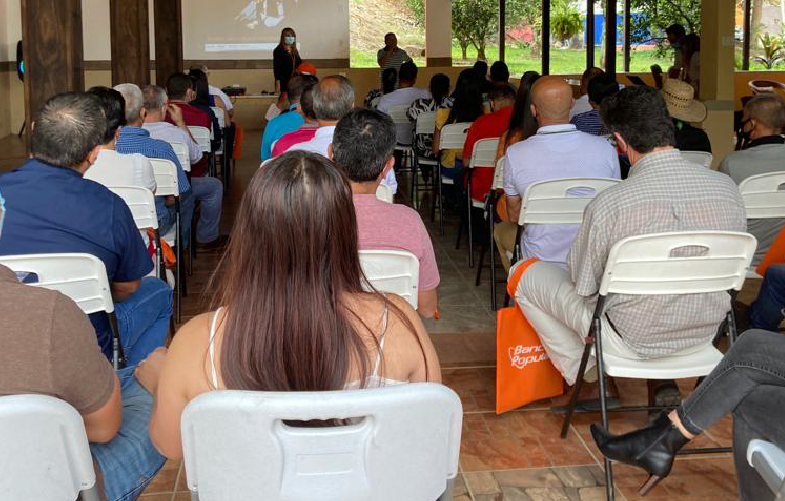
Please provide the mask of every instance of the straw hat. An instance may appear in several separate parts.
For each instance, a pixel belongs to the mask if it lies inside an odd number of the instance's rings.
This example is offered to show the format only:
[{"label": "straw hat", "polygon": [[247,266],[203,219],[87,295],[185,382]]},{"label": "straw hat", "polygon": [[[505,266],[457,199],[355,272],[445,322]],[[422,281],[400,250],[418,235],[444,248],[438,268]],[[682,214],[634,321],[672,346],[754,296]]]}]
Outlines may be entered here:
[{"label": "straw hat", "polygon": [[694,88],[689,84],[683,81],[675,79],[666,79],[663,84],[662,93],[664,99],[671,117],[686,122],[701,122],[707,117],[707,109],[703,103],[693,98],[694,94]]}]

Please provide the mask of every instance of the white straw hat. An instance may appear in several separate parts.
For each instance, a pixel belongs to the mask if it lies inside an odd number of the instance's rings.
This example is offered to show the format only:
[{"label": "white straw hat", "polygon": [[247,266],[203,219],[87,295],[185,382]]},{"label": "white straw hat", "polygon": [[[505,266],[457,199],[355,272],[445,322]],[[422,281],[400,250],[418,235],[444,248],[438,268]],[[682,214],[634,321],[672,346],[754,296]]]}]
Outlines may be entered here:
[{"label": "white straw hat", "polygon": [[663,84],[662,93],[664,99],[671,117],[686,122],[702,122],[707,117],[707,109],[703,103],[694,99],[694,88],[689,84],[683,81],[675,79],[666,79]]}]

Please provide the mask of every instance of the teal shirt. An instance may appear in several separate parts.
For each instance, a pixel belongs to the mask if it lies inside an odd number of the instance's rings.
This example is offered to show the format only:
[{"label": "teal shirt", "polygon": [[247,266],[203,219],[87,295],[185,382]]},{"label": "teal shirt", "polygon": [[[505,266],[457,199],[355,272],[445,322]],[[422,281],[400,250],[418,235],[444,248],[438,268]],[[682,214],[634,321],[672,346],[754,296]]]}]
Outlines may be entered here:
[{"label": "teal shirt", "polygon": [[285,134],[296,131],[304,125],[305,121],[302,115],[297,110],[297,105],[295,104],[290,107],[289,111],[283,113],[269,122],[265,128],[261,146],[261,160],[264,161],[270,159],[272,155],[272,144]]}]

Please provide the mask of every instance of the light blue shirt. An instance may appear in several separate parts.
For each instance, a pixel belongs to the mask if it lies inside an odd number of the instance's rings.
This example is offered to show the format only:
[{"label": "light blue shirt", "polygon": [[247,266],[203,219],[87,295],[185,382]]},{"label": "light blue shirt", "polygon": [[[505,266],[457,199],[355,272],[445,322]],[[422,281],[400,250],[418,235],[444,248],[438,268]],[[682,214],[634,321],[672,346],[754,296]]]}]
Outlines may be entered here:
[{"label": "light blue shirt", "polygon": [[261,157],[262,161],[270,159],[272,155],[272,144],[285,134],[296,131],[304,125],[305,121],[301,113],[297,112],[297,105],[293,104],[288,111],[283,113],[276,117],[267,124],[264,131],[261,148]]}]

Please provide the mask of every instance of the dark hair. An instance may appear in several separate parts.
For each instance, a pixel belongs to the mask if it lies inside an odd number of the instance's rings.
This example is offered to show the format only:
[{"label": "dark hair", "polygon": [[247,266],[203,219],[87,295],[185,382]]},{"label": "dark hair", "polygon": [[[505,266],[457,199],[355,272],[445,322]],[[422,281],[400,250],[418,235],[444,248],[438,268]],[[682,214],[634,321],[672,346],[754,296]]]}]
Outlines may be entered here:
[{"label": "dark hair", "polygon": [[315,76],[308,75],[296,75],[290,78],[287,89],[287,93],[290,101],[295,102],[300,102],[304,89],[310,84],[318,82]]},{"label": "dark hair", "polygon": [[413,61],[409,60],[404,63],[400,66],[399,73],[399,81],[403,81],[405,82],[412,83],[416,81],[418,73],[418,69],[416,65]]},{"label": "dark hair", "polygon": [[196,91],[196,96],[192,103],[204,106],[211,106],[211,102],[209,90],[209,85],[206,73],[199,69],[193,69],[188,73],[192,81],[192,88]]},{"label": "dark hair", "polygon": [[686,36],[686,31],[683,25],[675,23],[677,24],[672,24],[665,29],[666,35],[670,35],[672,34],[680,38]]},{"label": "dark hair", "polygon": [[102,144],[107,144],[113,140],[119,127],[126,125],[125,106],[125,102],[121,93],[114,89],[102,86],[94,86],[87,91],[99,98],[107,121],[107,125]]},{"label": "dark hair", "polygon": [[490,70],[490,80],[495,83],[507,83],[510,77],[510,73],[508,68],[506,64],[502,61],[496,61],[491,65]]},{"label": "dark hair", "polygon": [[317,118],[315,114],[313,103],[313,90],[317,82],[314,82],[307,85],[304,89],[302,95],[300,99],[300,105],[302,110],[305,117],[312,120],[316,120]]},{"label": "dark hair", "polygon": [[243,195],[228,247],[210,283],[218,292],[212,305],[225,307],[220,371],[225,386],[230,389],[266,391],[314,391],[343,389],[352,370],[357,369],[362,387],[371,371],[367,342],[360,333],[367,332],[376,340],[376,325],[368,326],[360,317],[349,297],[364,296],[382,301],[421,342],[409,318],[383,295],[363,288],[366,282],[359,260],[357,225],[351,190],[347,180],[332,163],[321,155],[303,151],[285,152],[255,173]]},{"label": "dark hair", "polygon": [[457,80],[455,90],[453,94],[454,100],[453,106],[448,117],[447,123],[473,122],[478,118],[484,114],[484,109],[481,85],[480,80],[475,70],[467,68],[460,72]]},{"label": "dark hair", "polygon": [[590,79],[588,83],[588,92],[589,100],[598,105],[602,103],[604,99],[614,94],[619,91],[619,85],[615,78],[612,75],[604,73]]},{"label": "dark hair", "polygon": [[396,68],[392,67],[384,70],[381,77],[382,83],[382,90],[383,94],[387,94],[393,92],[396,87],[398,79],[398,72]]},{"label": "dark hair", "polygon": [[[185,99],[188,90],[193,88],[193,79],[188,75],[182,72],[178,72],[171,75],[166,82],[166,88],[169,98],[173,100],[180,100]],[[192,70],[197,72],[204,73],[199,70]]]},{"label": "dark hair", "polygon": [[394,122],[387,114],[374,110],[357,108],[347,113],[337,124],[333,138],[333,161],[346,175],[350,180],[358,183],[375,181],[382,172],[386,164],[393,154],[396,144],[396,130]]},{"label": "dark hair", "polygon": [[595,77],[604,73],[604,70],[598,67],[589,67],[583,72],[581,81],[582,85],[590,80]]},{"label": "dark hair", "polygon": [[58,94],[47,100],[34,116],[30,142],[32,158],[54,166],[75,168],[81,165],[95,147],[101,144],[107,131],[107,122],[101,101],[95,94],[80,92],[70,92]]},{"label": "dark hair", "polygon": [[507,99],[514,101],[516,98],[516,90],[509,84],[504,83],[500,83],[492,86],[489,95],[489,100],[493,101]]},{"label": "dark hair", "polygon": [[[296,39],[296,33],[293,28],[289,27],[284,27],[281,32],[278,47],[283,48],[285,45],[284,40],[288,33]],[[293,60],[297,60],[300,57],[299,54],[296,43],[291,47],[291,53]]]},{"label": "dark hair", "polygon": [[772,93],[761,93],[751,97],[744,106],[747,111],[750,118],[755,120],[765,126],[781,132],[785,126],[785,100],[781,95]]},{"label": "dark hair", "polygon": [[487,62],[481,60],[477,60],[473,66],[473,68],[479,78],[483,80],[487,78],[486,77],[488,72],[488,66]]},{"label": "dark hair", "polygon": [[516,100],[511,116],[506,139],[506,145],[509,146],[510,142],[513,137],[519,137],[522,141],[534,135],[538,129],[538,124],[531,112],[531,95],[530,90],[532,86],[540,77],[539,73],[535,71],[526,71],[521,78]]},{"label": "dark hair", "polygon": [[639,153],[648,153],[655,147],[675,145],[675,129],[660,90],[645,86],[633,86],[625,88],[604,100],[601,106],[601,119],[611,132],[619,133],[627,144]]},{"label": "dark hair", "polygon": [[448,76],[442,73],[438,73],[431,78],[429,88],[434,102],[437,106],[441,105],[448,96],[450,91],[450,80]]}]

